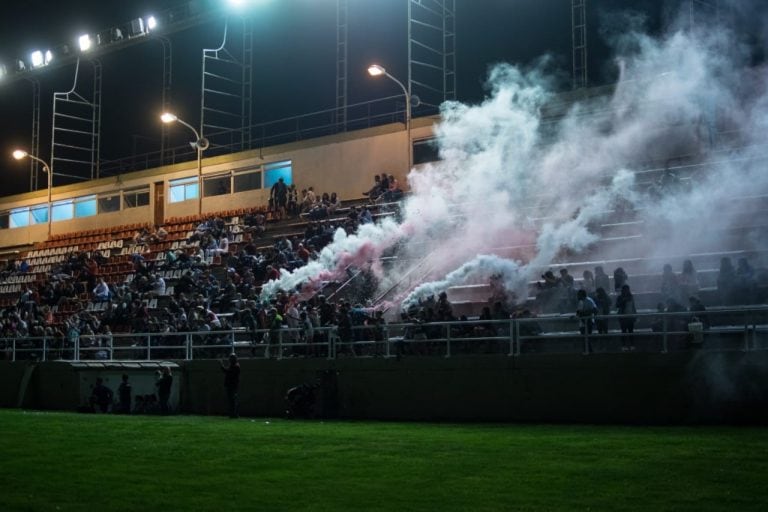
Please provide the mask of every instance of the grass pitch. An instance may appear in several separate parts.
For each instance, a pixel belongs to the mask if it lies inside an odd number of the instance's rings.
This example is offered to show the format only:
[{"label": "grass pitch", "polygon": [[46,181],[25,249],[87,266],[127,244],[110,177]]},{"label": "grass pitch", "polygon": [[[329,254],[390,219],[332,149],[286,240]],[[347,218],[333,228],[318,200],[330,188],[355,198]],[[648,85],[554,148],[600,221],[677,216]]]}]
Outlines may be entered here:
[{"label": "grass pitch", "polygon": [[350,422],[297,422],[269,419],[228,419],[185,416],[157,417],[84,415],[0,410],[1,510],[89,511],[326,510],[330,511],[365,510],[765,510],[768,499],[768,430],[755,428],[668,428],[640,427],[495,425]]}]

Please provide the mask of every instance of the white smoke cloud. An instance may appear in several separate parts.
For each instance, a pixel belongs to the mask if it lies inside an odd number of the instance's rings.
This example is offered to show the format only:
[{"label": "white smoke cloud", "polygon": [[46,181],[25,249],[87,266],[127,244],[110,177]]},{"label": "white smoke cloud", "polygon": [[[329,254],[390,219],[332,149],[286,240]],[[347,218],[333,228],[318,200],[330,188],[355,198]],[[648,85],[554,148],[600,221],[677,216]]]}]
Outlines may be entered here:
[{"label": "white smoke cloud", "polygon": [[[498,65],[490,72],[487,98],[476,106],[450,102],[442,107],[442,121],[435,129],[442,160],[412,171],[408,177],[412,193],[403,206],[403,224],[387,221],[379,227],[365,226],[358,235],[348,236],[341,231],[322,254],[320,260],[265,286],[265,296],[279,289],[291,289],[318,276],[338,271],[341,262],[355,260],[358,265],[399,242],[399,254],[409,263],[383,277],[381,290],[392,288],[409,304],[458,284],[487,282],[490,275],[502,273],[509,288],[525,298],[527,283],[558,258],[563,251],[588,254],[602,238],[598,227],[618,205],[632,210],[648,231],[639,245],[636,240],[612,246],[614,255],[631,250],[633,257],[685,255],[702,242],[702,230],[692,231],[692,226],[705,227],[711,219],[727,225],[729,219],[726,207],[741,195],[767,189],[762,164],[748,163],[754,152],[752,137],[764,132],[768,121],[768,97],[765,90],[765,70],[748,67],[745,48],[728,30],[709,27],[706,32],[678,31],[657,39],[634,31],[624,34],[616,43],[622,76],[612,93],[597,99],[569,104],[563,117],[548,120],[543,113],[557,108],[558,100],[542,66],[526,70],[507,64]],[[675,194],[660,197],[647,193],[648,181],[641,172],[646,161],[661,167],[672,155],[699,154],[701,162],[723,160],[729,162],[687,174]],[[398,277],[427,253],[431,260],[421,284],[409,282],[398,287]],[[710,148],[718,132],[747,126],[734,137],[744,149],[718,152]],[[704,234],[712,245],[718,244],[716,231]]]}]

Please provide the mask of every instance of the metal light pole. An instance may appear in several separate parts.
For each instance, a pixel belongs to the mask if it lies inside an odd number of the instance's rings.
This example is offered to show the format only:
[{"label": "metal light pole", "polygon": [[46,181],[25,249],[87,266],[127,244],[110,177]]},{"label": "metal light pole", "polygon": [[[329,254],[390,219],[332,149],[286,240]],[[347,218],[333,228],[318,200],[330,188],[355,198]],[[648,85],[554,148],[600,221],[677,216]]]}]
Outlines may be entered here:
[{"label": "metal light pole", "polygon": [[412,169],[412,152],[411,129],[411,97],[407,89],[402,82],[387,72],[385,68],[376,64],[372,64],[368,69],[369,75],[374,77],[385,76],[395,82],[402,90],[404,94],[406,103],[406,116],[405,120],[406,128],[407,146],[408,166],[407,173]]},{"label": "metal light pole", "polygon": [[203,193],[202,174],[202,152],[209,147],[209,141],[205,138],[201,137],[198,131],[191,125],[171,113],[166,112],[160,116],[162,122],[167,124],[169,123],[178,122],[192,131],[195,137],[195,141],[190,144],[197,150],[197,170],[198,192],[198,215],[202,215],[202,197]]},{"label": "metal light pole", "polygon": [[43,167],[44,172],[47,174],[47,196],[48,216],[47,214],[48,226],[47,232],[49,239],[51,235],[52,213],[52,172],[48,164],[43,160],[36,156],[32,155],[25,151],[20,149],[17,149],[12,152],[12,156],[17,160],[21,160],[27,158],[39,162]]}]

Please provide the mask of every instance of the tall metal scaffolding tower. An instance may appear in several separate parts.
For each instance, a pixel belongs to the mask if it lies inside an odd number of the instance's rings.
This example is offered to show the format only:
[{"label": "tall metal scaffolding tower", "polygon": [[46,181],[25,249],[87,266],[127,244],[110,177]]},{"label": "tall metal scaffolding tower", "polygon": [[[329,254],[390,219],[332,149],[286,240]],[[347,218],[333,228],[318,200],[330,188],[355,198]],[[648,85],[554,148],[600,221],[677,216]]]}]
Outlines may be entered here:
[{"label": "tall metal scaffolding tower", "polygon": [[[162,112],[170,112],[170,107],[172,84],[172,45],[170,40],[165,37],[157,37],[156,40],[162,45],[163,71],[162,85],[161,108]],[[167,143],[168,124],[161,122],[161,137],[160,158],[161,164],[166,164],[165,154]]]},{"label": "tall metal scaffolding tower", "polygon": [[572,84],[574,89],[588,87],[587,42],[586,0],[571,0],[572,22]]},{"label": "tall metal scaffolding tower", "polygon": [[[225,22],[223,40],[218,48],[203,50],[202,65],[202,88],[201,95],[200,136],[209,139],[212,149],[226,145],[231,151],[251,149],[252,87],[253,32],[251,19],[243,17],[233,22],[229,19]],[[230,30],[230,25],[235,25],[234,30]]]},{"label": "tall metal scaffolding tower", "polygon": [[685,8],[687,12],[686,14],[689,20],[689,25],[691,29],[707,24],[716,19],[719,13],[719,4],[718,0],[685,0],[686,3]]},{"label": "tall metal scaffolding tower", "polygon": [[347,113],[348,71],[348,0],[337,0],[337,31],[336,54],[336,118],[337,130],[342,131],[346,130]]},{"label": "tall metal scaffolding tower", "polygon": [[422,110],[434,112],[442,102],[456,99],[456,29],[455,0],[408,0],[408,90],[410,95],[418,97]]},{"label": "tall metal scaffolding tower", "polygon": [[102,67],[100,61],[96,60],[89,61],[93,69],[93,81],[91,90],[83,93],[76,91],[81,69],[81,60],[77,60],[72,88],[65,92],[53,92],[53,105],[51,151],[51,171],[54,177],[59,176],[79,180],[95,179],[99,177],[99,161],[102,87]]},{"label": "tall metal scaffolding tower", "polygon": [[[28,80],[32,86],[32,127],[31,142],[29,152],[33,155],[39,157],[40,135],[40,125],[41,99],[40,84],[38,80],[34,78],[29,78]],[[35,159],[30,158],[30,191],[36,190],[38,186],[40,167],[39,162]]]}]

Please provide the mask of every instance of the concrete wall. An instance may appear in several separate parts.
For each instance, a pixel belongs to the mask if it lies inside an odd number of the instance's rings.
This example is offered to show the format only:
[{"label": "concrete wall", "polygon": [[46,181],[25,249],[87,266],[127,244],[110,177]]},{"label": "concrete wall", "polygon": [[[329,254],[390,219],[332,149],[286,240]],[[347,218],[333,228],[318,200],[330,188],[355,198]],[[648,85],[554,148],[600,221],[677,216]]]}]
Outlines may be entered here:
[{"label": "concrete wall", "polygon": [[[219,174],[226,171],[253,168],[267,164],[290,160],[293,167],[293,180],[299,189],[313,186],[316,192],[336,192],[342,200],[362,198],[362,192],[371,188],[374,174],[386,172],[396,175],[403,186],[407,186],[408,160],[406,132],[402,124],[397,123],[378,127],[255,150],[203,159],[202,176]],[[119,178],[104,178],[85,183],[55,187],[52,194],[52,201],[94,194],[117,192],[163,181],[166,191],[164,212],[165,218],[195,215],[198,211],[198,198],[173,204],[168,202],[168,183],[174,179],[197,176],[197,162],[193,161],[123,175]],[[52,223],[52,234],[58,234],[128,224],[154,222],[154,188],[150,185],[150,205],[143,207]],[[233,194],[203,198],[202,212],[215,212],[223,210],[267,205],[270,190],[256,190]],[[0,229],[0,248],[36,243],[47,239],[47,224],[22,228]],[[43,204],[47,202],[47,189],[0,199],[0,210]],[[414,121],[411,138],[415,140],[431,137],[434,118],[422,118]]]},{"label": "concrete wall", "polygon": [[[437,358],[310,360],[242,360],[241,413],[247,416],[281,416],[285,409],[284,395],[287,388],[324,376],[323,398],[330,416],[352,419],[372,419],[450,421],[513,421],[666,424],[691,423],[768,423],[768,354],[761,352],[691,352],[666,354],[536,355],[515,358],[492,356]],[[194,414],[224,414],[227,409],[219,361],[184,362],[175,377],[180,386],[180,410]],[[35,371],[25,405],[48,409],[75,409],[79,399],[79,379],[76,371],[67,363],[41,363]],[[0,370],[3,386],[0,396],[2,406],[14,405],[16,392],[23,364],[4,363]]]}]

